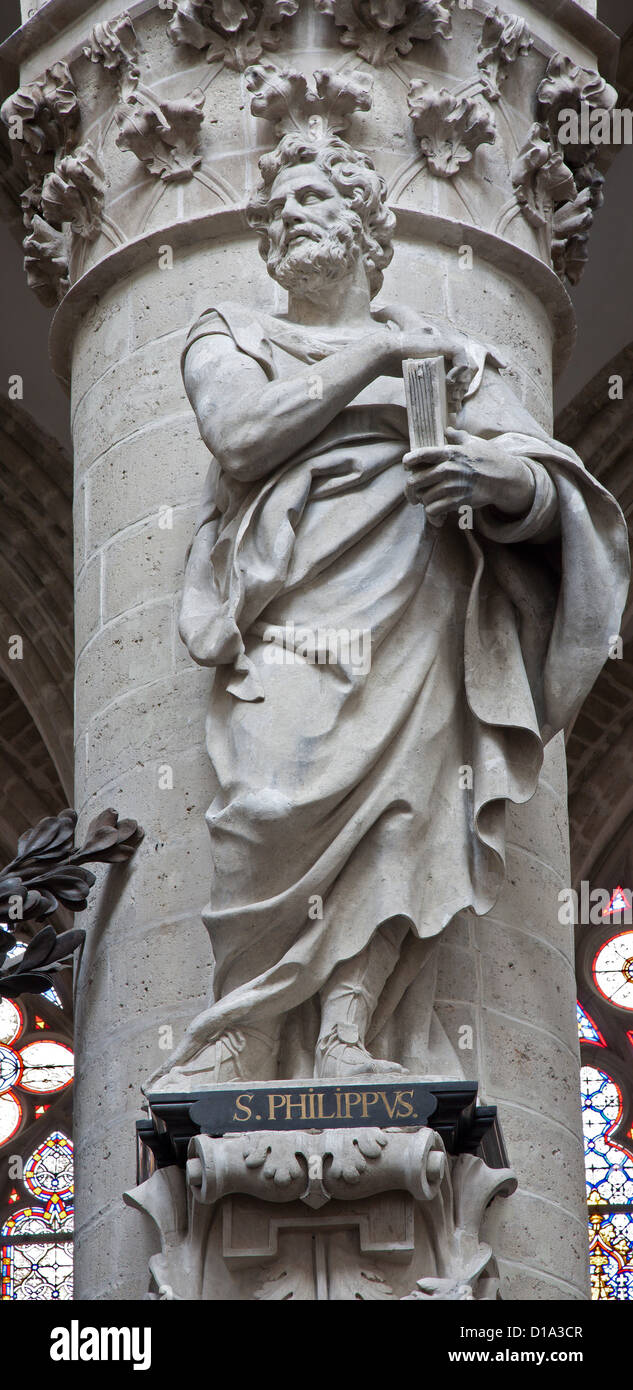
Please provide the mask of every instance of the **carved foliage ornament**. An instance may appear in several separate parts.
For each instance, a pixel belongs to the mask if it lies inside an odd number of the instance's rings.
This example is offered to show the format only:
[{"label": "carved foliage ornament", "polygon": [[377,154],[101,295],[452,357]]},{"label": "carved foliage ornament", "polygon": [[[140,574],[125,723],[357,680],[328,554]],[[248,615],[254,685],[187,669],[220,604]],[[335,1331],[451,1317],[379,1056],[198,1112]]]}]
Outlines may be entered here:
[{"label": "carved foliage ornament", "polygon": [[421,149],[431,171],[439,177],[448,178],[455,176],[464,164],[468,163],[481,145],[494,143],[496,132],[494,121],[484,104],[476,98],[456,96],[444,88],[436,89],[427,81],[415,80],[410,83],[408,102],[415,133],[419,140]]},{"label": "carved foliage ornament", "polygon": [[451,36],[452,11],[456,0],[315,0],[317,11],[332,17],[341,30],[340,41],[345,46],[355,48],[360,57],[377,66],[390,62],[398,56],[408,54],[416,41],[427,41],[437,36],[448,40]]},{"label": "carved foliage ornament", "polygon": [[119,148],[131,151],[150,174],[167,182],[187,181],[200,165],[199,141],[205,98],[204,93],[198,89],[185,98],[160,101],[151,90],[136,80],[131,80],[126,87],[123,99],[115,113],[115,119],[119,128],[116,143]]},{"label": "carved foliage ornament", "polygon": [[[581,277],[588,258],[588,242],[595,212],[602,204],[604,179],[595,166],[595,148],[590,145],[561,143],[560,137],[564,113],[599,110],[610,111],[617,101],[617,94],[597,72],[581,68],[565,55],[555,55],[550,61],[544,77],[537,90],[540,119],[531,129],[526,143],[515,162],[512,175],[516,199],[530,226],[551,228],[551,256],[553,266],[559,276],[576,285]],[[582,123],[579,123],[579,138],[582,134]]]},{"label": "carved foliage ornament", "polygon": [[296,15],[300,0],[177,0],[174,14],[169,25],[169,33],[176,44],[187,44],[206,52],[207,61],[223,60],[228,67],[241,72],[261,57],[263,52],[276,49],[280,41],[279,27],[285,19]]},{"label": "carved foliage ornament", "polygon": [[138,57],[139,49],[138,40],[129,14],[126,12],[115,20],[97,24],[92,32],[90,41],[83,49],[84,56],[94,63],[100,63],[107,71],[118,71],[123,68],[132,71],[138,71]]},{"label": "carved foliage ornament", "polygon": [[73,150],[80,118],[79,104],[72,76],[66,64],[60,61],[47,70],[43,77],[16,92],[3,105],[1,115],[18,150],[30,181],[21,198],[27,235],[24,242],[27,282],[46,305],[53,306],[67,292],[72,231],[86,240],[97,235],[103,205],[105,179],[92,146],[87,142]]},{"label": "carved foliage ornament", "polygon": [[260,64],[246,71],[246,86],[252,94],[251,109],[254,115],[273,122],[278,137],[295,133],[315,142],[326,140],[346,130],[354,112],[370,110],[372,101],[371,77],[356,73],[338,73],[328,70],[319,70],[314,73],[314,88],[309,87],[307,80],[301,73],[288,69],[279,69],[271,64]]},{"label": "carved foliage ornament", "polygon": [[487,81],[488,87],[487,94],[490,100],[499,100],[501,83],[506,79],[510,67],[522,56],[526,55],[533,46],[533,39],[526,21],[516,16],[508,16],[496,8],[485,19],[479,44],[479,54],[478,67]]}]

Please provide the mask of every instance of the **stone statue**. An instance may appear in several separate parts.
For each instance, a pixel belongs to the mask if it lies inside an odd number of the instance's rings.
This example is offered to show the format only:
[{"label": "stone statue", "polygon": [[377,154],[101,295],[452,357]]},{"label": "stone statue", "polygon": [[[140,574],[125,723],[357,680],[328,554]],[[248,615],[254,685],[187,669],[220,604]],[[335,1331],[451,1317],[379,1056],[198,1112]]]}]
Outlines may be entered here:
[{"label": "stone statue", "polygon": [[[261,162],[262,183],[248,211],[269,275],[289,293],[287,315],[255,314],[243,301],[215,303],[191,327],[182,358],[186,389],[213,462],[187,567],[180,633],[195,662],[214,668],[207,745],[219,788],[207,816],[213,852],[212,898],[204,916],[216,958],[212,1001],[190,1026],[152,1091],[189,1091],[225,1081],[299,1077],[338,1078],[399,1074],[461,1076],[460,1064],[433,1010],[437,940],[459,911],[489,912],[503,884],[505,803],[529,801],[537,786],[545,743],[572,720],[607,657],[624,605],[628,574],[626,528],[619,507],[570,450],[551,439],[514,394],[509,374],[493,347],[400,304],[371,308],[391,258],[395,219],[387,206],[385,184],[368,157],[318,125],[286,135]],[[449,414],[445,446],[410,451],[402,362],[430,356],[445,359]]]}]

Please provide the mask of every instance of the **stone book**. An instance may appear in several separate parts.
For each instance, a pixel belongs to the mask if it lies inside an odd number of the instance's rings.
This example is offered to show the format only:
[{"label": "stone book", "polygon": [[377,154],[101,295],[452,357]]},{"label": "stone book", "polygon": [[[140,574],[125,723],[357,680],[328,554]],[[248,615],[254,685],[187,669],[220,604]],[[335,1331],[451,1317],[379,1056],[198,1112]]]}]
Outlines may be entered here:
[{"label": "stone book", "polygon": [[[438,356],[432,358],[404,359],[403,368],[411,450],[442,445],[444,441],[448,415],[444,357]],[[438,527],[442,525],[444,518],[433,519],[429,517],[432,524]]]}]

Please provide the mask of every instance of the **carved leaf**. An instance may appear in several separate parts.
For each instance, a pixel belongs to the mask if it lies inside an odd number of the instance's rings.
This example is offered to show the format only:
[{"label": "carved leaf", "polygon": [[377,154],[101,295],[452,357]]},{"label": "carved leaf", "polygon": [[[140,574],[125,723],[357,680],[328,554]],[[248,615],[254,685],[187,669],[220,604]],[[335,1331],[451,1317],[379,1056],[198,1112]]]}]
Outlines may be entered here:
[{"label": "carved leaf", "polygon": [[[581,108],[611,110],[617,101],[617,92],[595,71],[579,67],[568,57],[559,54],[553,56],[548,65],[545,76],[537,89],[537,98],[540,108],[540,119],[547,124],[555,148],[559,148],[558,138],[560,113],[565,110],[575,110],[579,112]],[[579,161],[586,157],[580,147],[576,152],[567,146],[565,156],[568,163],[574,163],[574,154]]]},{"label": "carved leaf", "polygon": [[485,18],[479,45],[479,54],[478,66],[490,86],[488,95],[491,100],[499,100],[501,83],[506,79],[510,67],[522,56],[526,55],[533,46],[533,39],[527,22],[516,16],[509,16],[501,12],[498,7]]},{"label": "carved leaf", "polygon": [[475,98],[457,97],[444,88],[436,89],[427,81],[413,80],[410,85],[408,102],[415,132],[420,142],[421,149],[432,172],[439,177],[449,178],[457,174],[462,165],[469,162],[480,145],[493,143],[496,135],[495,123],[485,105]]},{"label": "carved leaf", "polygon": [[576,185],[572,171],[566,165],[562,154],[553,148],[547,127],[536,123],[531,129],[526,143],[516,159],[512,171],[512,182],[517,200],[526,219],[531,226],[538,228],[546,226],[551,216],[552,206],[576,196]]},{"label": "carved leaf", "polygon": [[141,84],[129,85],[124,100],[114,114],[120,130],[115,142],[119,148],[133,152],[149,173],[167,182],[182,181],[190,178],[201,162],[198,146],[205,98],[204,93],[198,89],[185,98],[159,102],[150,90]]},{"label": "carved leaf", "polygon": [[454,0],[315,0],[317,11],[331,17],[342,31],[340,41],[345,47],[353,47],[362,59],[377,66],[383,65],[409,53],[416,41],[427,41],[437,36],[446,39],[450,38]]},{"label": "carved leaf", "polygon": [[43,183],[41,201],[43,213],[49,222],[59,225],[68,222],[75,233],[88,240],[95,237],[100,228],[105,194],[105,176],[90,142],[76,148],[73,153],[65,156],[56,163],[55,170],[46,177]]},{"label": "carved leaf", "polygon": [[126,12],[114,20],[98,23],[93,29],[89,43],[83,47],[84,56],[94,63],[101,63],[106,70],[115,71],[123,67],[138,74],[140,70],[138,65],[139,45],[130,15]]},{"label": "carved leaf", "polygon": [[274,122],[276,134],[280,136],[298,130],[308,138],[324,139],[347,129],[353,112],[370,110],[372,98],[371,78],[355,73],[336,73],[329,70],[317,70],[314,75],[314,88],[310,88],[304,75],[291,69],[279,69],[271,64],[259,64],[247,70],[246,77],[247,88],[252,94],[251,109],[254,115]]},{"label": "carved leaf", "polygon": [[19,89],[3,103],[0,113],[3,122],[18,133],[13,137],[16,142],[25,144],[31,158],[48,168],[46,157],[70,148],[79,124],[80,114],[75,85],[67,64],[58,61],[47,70],[42,78]]},{"label": "carved leaf", "polygon": [[228,67],[241,72],[261,57],[264,51],[277,49],[280,41],[279,27],[284,20],[296,15],[300,0],[177,0],[175,12],[169,26],[169,32],[175,43],[189,45],[206,52],[207,61],[223,60]]}]

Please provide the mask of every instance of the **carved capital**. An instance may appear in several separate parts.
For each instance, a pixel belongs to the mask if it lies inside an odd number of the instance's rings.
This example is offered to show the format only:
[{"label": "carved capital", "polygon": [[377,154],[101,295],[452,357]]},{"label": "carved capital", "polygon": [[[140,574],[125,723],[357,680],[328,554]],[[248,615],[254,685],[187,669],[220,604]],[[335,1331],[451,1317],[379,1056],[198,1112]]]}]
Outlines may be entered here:
[{"label": "carved capital", "polygon": [[201,51],[206,51],[207,62],[222,61],[231,69],[242,71],[259,59],[265,51],[275,50],[279,45],[281,37],[280,28],[284,20],[295,15],[299,7],[299,0],[177,0],[175,11],[168,27],[171,38],[177,45],[189,45]]},{"label": "carved capital", "polygon": [[384,65],[397,57],[410,53],[415,42],[427,41],[436,37],[451,38],[452,11],[456,0],[315,0],[317,11],[332,18],[341,30],[340,41],[344,46],[354,48],[362,59],[377,66]]},{"label": "carved capital", "polygon": [[454,177],[464,164],[469,163],[480,145],[494,143],[496,132],[494,120],[483,103],[476,98],[456,96],[444,88],[437,89],[424,80],[415,80],[410,83],[408,101],[414,129],[429,168],[437,177],[448,178]]},{"label": "carved capital", "polygon": [[498,100],[501,93],[501,86],[507,77],[510,67],[522,56],[526,55],[533,46],[533,38],[526,21],[516,16],[509,16],[503,13],[496,7],[485,19],[478,48],[479,54],[478,67],[486,81],[488,88],[487,94],[490,100]]},{"label": "carved capital", "polygon": [[336,73],[330,70],[317,70],[314,75],[314,87],[310,87],[304,74],[290,69],[279,69],[270,63],[251,67],[246,74],[246,86],[252,94],[251,109],[254,115],[268,120],[273,124],[278,137],[299,132],[306,140],[322,141],[347,130],[352,115],[357,111],[369,111],[372,101],[371,77],[356,73]]}]

